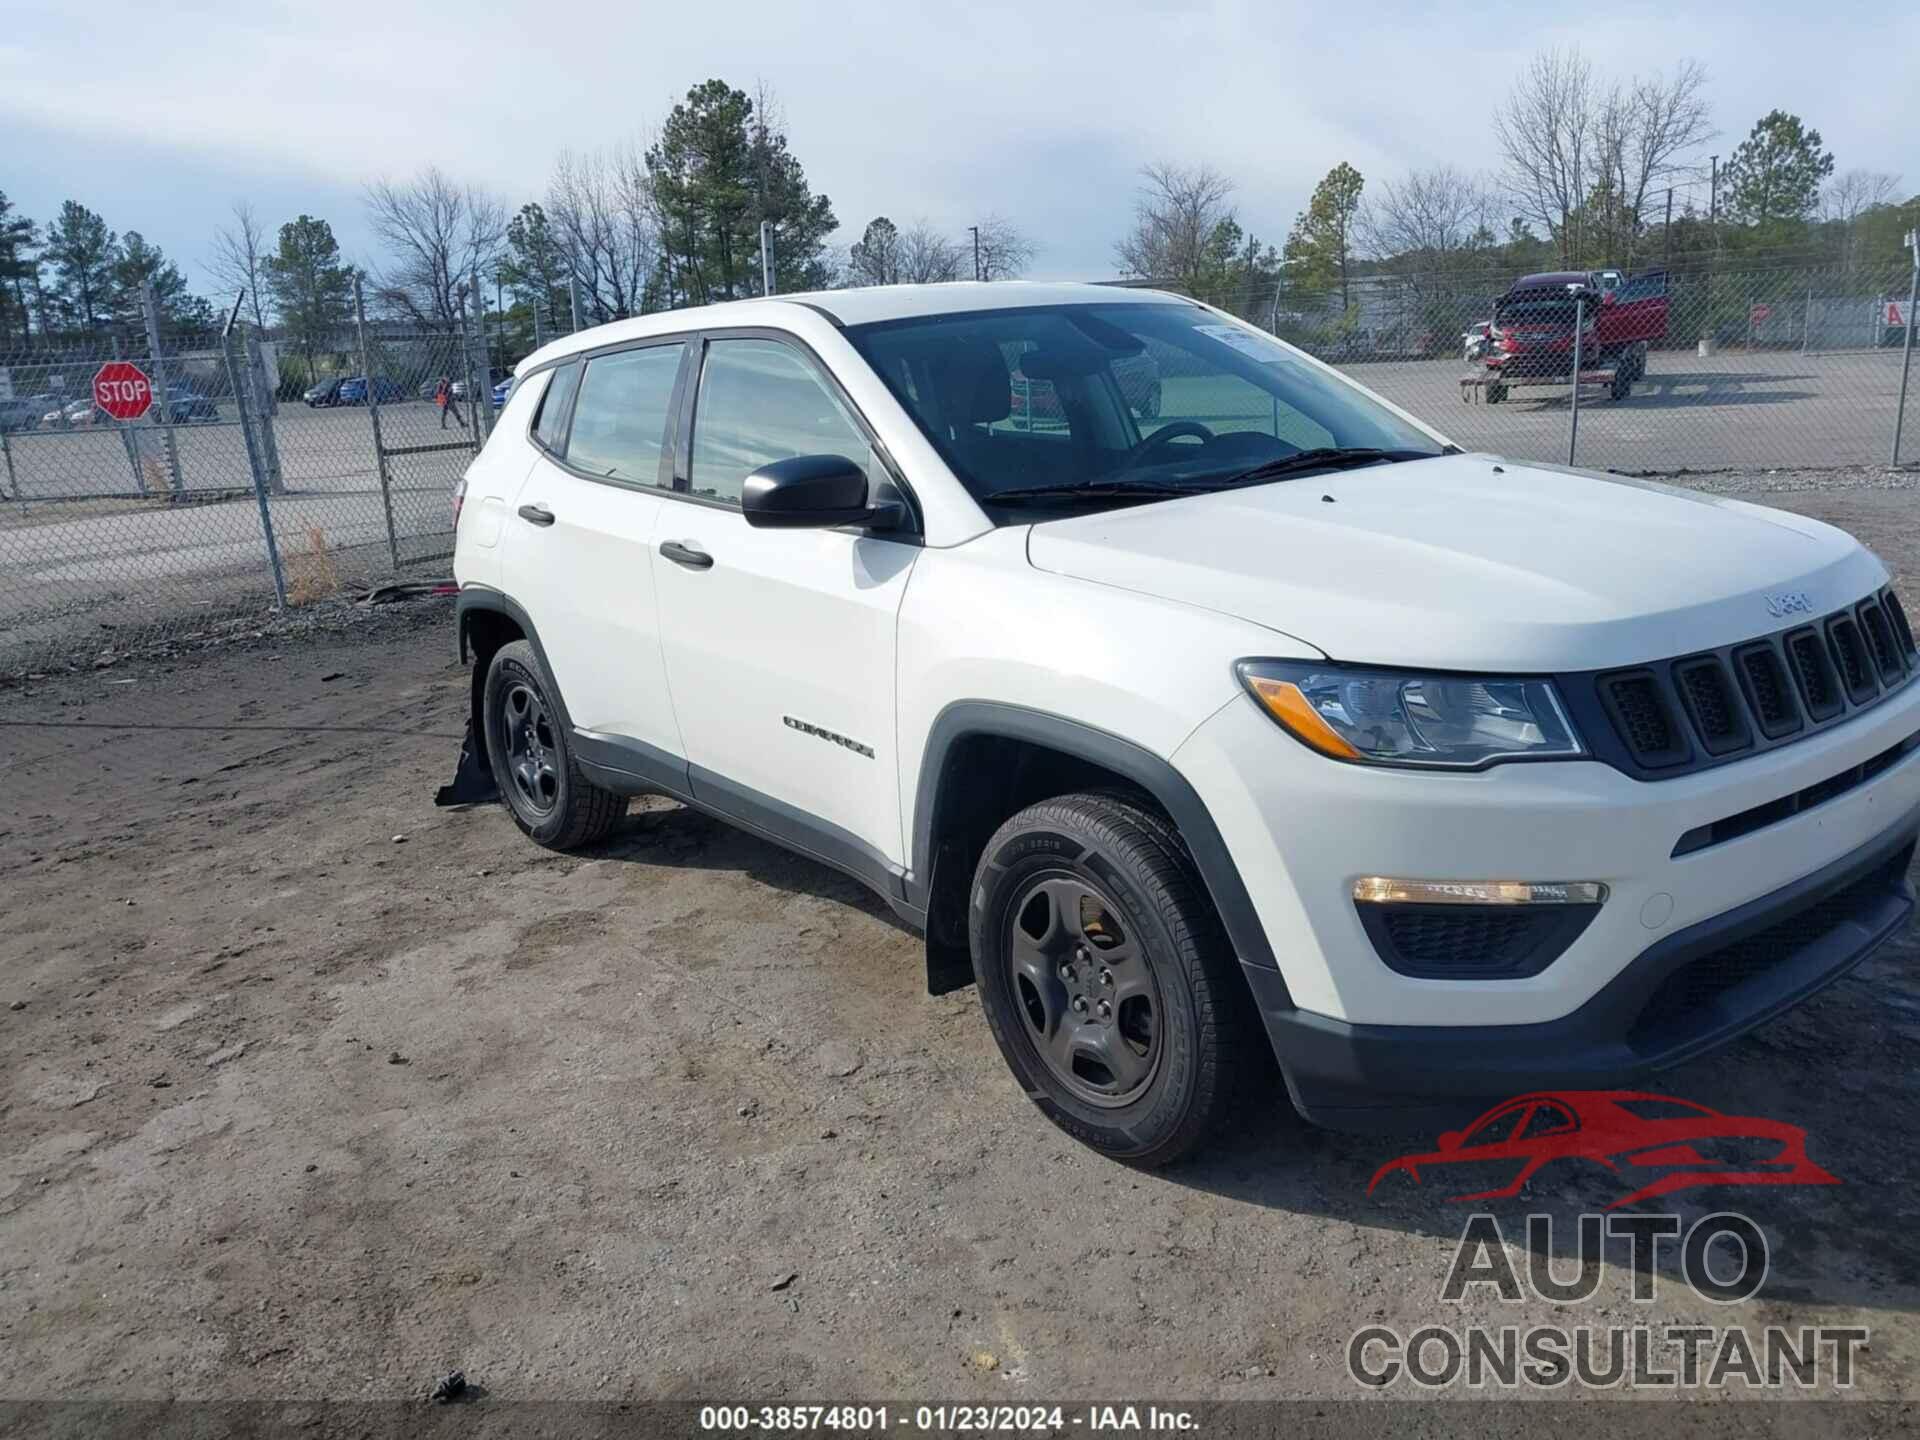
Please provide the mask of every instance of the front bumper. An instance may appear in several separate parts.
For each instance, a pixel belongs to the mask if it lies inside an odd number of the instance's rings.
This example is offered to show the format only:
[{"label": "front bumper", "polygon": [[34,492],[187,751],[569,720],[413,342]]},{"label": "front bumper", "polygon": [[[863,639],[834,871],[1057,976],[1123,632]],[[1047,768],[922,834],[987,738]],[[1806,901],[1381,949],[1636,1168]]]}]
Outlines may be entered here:
[{"label": "front bumper", "polygon": [[1431,1128],[1529,1089],[1612,1088],[1717,1048],[1801,1001],[1859,964],[1904,926],[1915,911],[1915,894],[1906,877],[1920,831],[1918,811],[1864,846],[1783,888],[1665,938],[1643,951],[1594,997],[1565,1017],[1530,1025],[1438,1026],[1353,1024],[1293,1008],[1277,970],[1244,967],[1295,1105],[1309,1120],[1338,1129]]}]

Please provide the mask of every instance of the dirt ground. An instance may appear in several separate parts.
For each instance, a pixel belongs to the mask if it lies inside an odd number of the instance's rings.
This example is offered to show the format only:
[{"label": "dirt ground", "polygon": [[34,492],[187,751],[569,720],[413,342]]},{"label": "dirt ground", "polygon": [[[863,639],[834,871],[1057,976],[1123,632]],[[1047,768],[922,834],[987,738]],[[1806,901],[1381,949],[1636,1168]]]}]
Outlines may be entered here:
[{"label": "dirt ground", "polygon": [[[1855,1394],[1884,1401],[1920,1395],[1920,1236],[1916,1236],[1920,942],[1904,936],[1841,985],[1716,1057],[1666,1074],[1657,1088],[1729,1111],[1799,1124],[1838,1188],[1699,1192],[1682,1213],[1734,1207],[1762,1223],[1772,1267],[1758,1300],[1723,1308],[1694,1297],[1665,1264],[1653,1306],[1635,1305],[1617,1254],[1588,1305],[1438,1299],[1465,1213],[1431,1190],[1366,1195],[1377,1165],[1434,1137],[1347,1138],[1302,1127],[1277,1086],[1210,1155],[1166,1173],[1138,1174],[1082,1150],[1046,1125],[1007,1076],[970,992],[927,998],[917,943],[851,880],[664,802],[647,802],[594,853],[562,858],[531,847],[497,808],[434,809],[459,744],[467,676],[454,662],[446,602],[425,601],[355,631],[97,672],[0,693],[0,1055],[0,1396],[15,1398],[408,1398],[457,1365],[494,1399],[947,1400],[1354,1397],[1344,1351],[1359,1326],[1556,1322],[1870,1326]],[[1904,488],[1768,494],[1766,498],[1849,525],[1902,572],[1920,565],[1920,523]],[[1580,1173],[1544,1180],[1502,1214],[1595,1212],[1618,1192]]]}]

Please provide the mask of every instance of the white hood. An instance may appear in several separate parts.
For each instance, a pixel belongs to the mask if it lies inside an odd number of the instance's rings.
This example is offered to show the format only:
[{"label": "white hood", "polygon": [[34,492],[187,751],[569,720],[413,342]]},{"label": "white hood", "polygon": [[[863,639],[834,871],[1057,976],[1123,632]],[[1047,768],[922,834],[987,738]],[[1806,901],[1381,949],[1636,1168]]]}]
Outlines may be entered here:
[{"label": "white hood", "polygon": [[1334,659],[1399,666],[1530,672],[1600,669],[1676,656],[1777,631],[1858,600],[1886,580],[1882,564],[1844,532],[1805,517],[1647,482],[1473,454],[1300,478],[1040,524],[1029,532],[1029,558],[1040,569],[1231,614],[1305,641]]}]

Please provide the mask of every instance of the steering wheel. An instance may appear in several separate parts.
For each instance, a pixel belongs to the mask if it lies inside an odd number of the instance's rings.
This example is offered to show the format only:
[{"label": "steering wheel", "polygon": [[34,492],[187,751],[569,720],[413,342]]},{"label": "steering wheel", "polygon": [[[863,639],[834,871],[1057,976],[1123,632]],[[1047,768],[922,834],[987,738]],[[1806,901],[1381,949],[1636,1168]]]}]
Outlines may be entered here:
[{"label": "steering wheel", "polygon": [[1168,442],[1182,436],[1196,436],[1204,442],[1211,442],[1216,438],[1215,433],[1202,423],[1191,420],[1175,420],[1163,426],[1136,444],[1129,452],[1124,463],[1127,467],[1139,464],[1149,455]]}]

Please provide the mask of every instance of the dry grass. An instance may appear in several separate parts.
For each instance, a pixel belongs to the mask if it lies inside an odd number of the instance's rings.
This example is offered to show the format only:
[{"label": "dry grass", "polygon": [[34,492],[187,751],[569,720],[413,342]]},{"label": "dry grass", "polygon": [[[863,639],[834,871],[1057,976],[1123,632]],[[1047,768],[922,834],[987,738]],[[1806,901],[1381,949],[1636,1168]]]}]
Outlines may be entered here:
[{"label": "dry grass", "polygon": [[286,557],[287,583],[287,601],[290,606],[299,607],[330,597],[340,591],[341,583],[322,528],[315,523],[306,527],[306,549],[291,551]]}]

